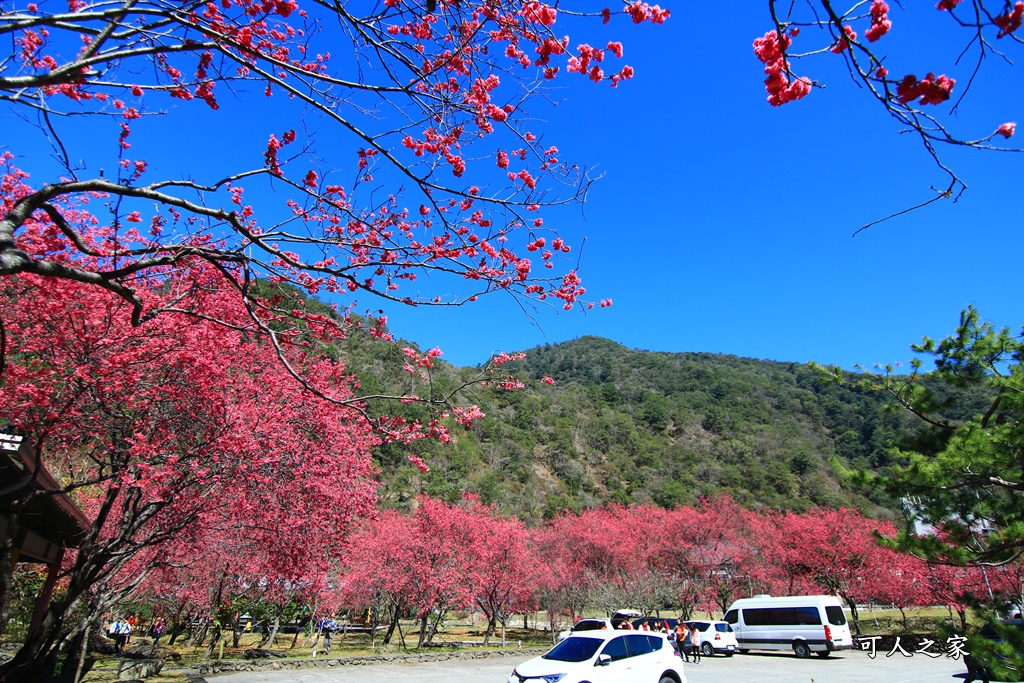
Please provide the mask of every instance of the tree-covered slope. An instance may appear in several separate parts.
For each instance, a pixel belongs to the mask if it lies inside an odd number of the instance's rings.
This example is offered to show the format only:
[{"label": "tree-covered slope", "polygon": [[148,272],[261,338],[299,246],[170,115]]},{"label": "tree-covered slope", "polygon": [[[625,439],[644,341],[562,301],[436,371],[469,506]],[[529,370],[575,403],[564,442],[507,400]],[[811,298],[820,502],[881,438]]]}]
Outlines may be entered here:
[{"label": "tree-covered slope", "polygon": [[[389,444],[378,448],[384,504],[402,506],[420,491],[452,500],[469,490],[523,517],[537,519],[564,508],[579,509],[611,501],[627,503],[651,502],[668,507],[726,490],[744,506],[803,510],[813,505],[855,505],[871,515],[889,515],[893,501],[867,498],[851,488],[846,473],[854,469],[878,469],[888,465],[888,448],[901,430],[903,415],[885,410],[885,398],[855,385],[821,382],[822,374],[808,365],[757,360],[712,353],[669,353],[632,350],[606,339],[587,337],[532,349],[513,368],[520,377],[532,380],[524,391],[472,390],[464,397],[488,414],[467,430],[456,426],[452,443]],[[364,344],[354,337],[345,356],[367,390],[403,390],[401,345]],[[475,369],[441,365],[434,372],[435,388],[452,386],[471,377]],[[413,453],[424,456],[433,470],[423,476],[405,458]],[[421,408],[411,405],[399,408],[413,417]],[[555,380],[551,386],[539,381],[546,376]]]}]

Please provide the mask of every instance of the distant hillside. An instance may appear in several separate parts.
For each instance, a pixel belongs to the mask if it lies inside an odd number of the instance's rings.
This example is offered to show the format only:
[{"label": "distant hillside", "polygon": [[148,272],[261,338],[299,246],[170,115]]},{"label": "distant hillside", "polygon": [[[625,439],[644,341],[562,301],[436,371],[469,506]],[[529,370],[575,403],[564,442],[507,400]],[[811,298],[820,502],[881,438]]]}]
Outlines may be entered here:
[{"label": "distant hillside", "polygon": [[[819,373],[804,364],[763,361],[709,353],[669,353],[632,350],[604,338],[584,337],[570,342],[531,349],[513,370],[524,379],[555,378],[552,386],[535,381],[524,391],[473,390],[465,401],[478,404],[488,414],[468,431],[456,426],[452,445],[422,442],[409,446],[383,445],[376,454],[382,470],[381,494],[384,505],[404,506],[419,492],[454,500],[469,490],[508,511],[536,521],[561,509],[581,509],[611,501],[674,506],[725,490],[744,506],[803,510],[815,505],[853,505],[870,515],[891,516],[894,501],[853,490],[844,474],[857,468],[882,469],[889,463],[888,450],[908,418],[886,409],[883,397],[850,385],[823,384]],[[356,335],[343,353],[367,392],[408,389],[400,344],[370,344]],[[441,387],[472,376],[474,369],[442,366],[435,379]],[[405,458],[411,451],[424,456],[433,470],[422,476]],[[417,407],[399,404],[372,408],[424,416]]]}]

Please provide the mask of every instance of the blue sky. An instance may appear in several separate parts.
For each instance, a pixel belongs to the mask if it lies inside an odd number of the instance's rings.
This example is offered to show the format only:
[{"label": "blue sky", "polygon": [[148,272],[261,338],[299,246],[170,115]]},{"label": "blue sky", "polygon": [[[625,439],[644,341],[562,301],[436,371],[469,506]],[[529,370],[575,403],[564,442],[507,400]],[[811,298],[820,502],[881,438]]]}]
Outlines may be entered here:
[{"label": "blue sky", "polygon": [[[544,220],[575,245],[589,299],[613,298],[614,306],[585,313],[544,307],[525,312],[510,298],[491,297],[456,311],[385,306],[393,332],[426,348],[440,346],[449,362],[475,366],[497,351],[513,351],[588,335],[604,336],[631,347],[663,351],[706,351],[785,361],[816,361],[845,367],[908,360],[909,345],[925,335],[941,337],[953,331],[960,310],[970,303],[996,325],[1018,328],[1024,320],[1021,302],[1021,211],[1019,207],[1022,155],[947,149],[940,154],[970,187],[957,203],[944,201],[852,236],[861,225],[930,198],[929,186],[948,182],[912,135],[901,135],[898,126],[845,75],[841,57],[829,54],[796,63],[796,71],[828,84],[802,101],[774,109],[766,103],[761,65],[752,53],[751,42],[772,26],[765,6],[726,15],[716,3],[687,3],[664,26],[634,26],[619,16],[608,27],[591,27],[584,39],[596,45],[620,39],[637,77],[615,89],[574,76],[558,79],[551,97],[557,106],[534,105],[538,130],[568,158],[591,167],[604,177],[592,187],[586,206],[547,212]],[[134,135],[133,158],[146,158],[162,172],[180,167],[216,172],[219,162],[251,156],[256,167],[271,124],[244,116],[223,96],[224,110],[211,117],[182,108],[175,137]],[[946,73],[966,84],[967,67],[953,62],[967,41],[930,2],[904,11],[892,4],[893,31],[878,44],[892,73]],[[967,137],[984,137],[1004,121],[1024,122],[1020,73],[993,57],[988,61],[953,123]],[[5,116],[9,143],[38,181],[45,177],[45,147],[21,148],[15,121]],[[826,38],[806,30],[793,49],[817,49]],[[88,150],[95,132],[81,128],[66,131]],[[218,158],[202,157],[211,144],[219,145]],[[378,302],[363,299],[356,309],[378,308]],[[92,169],[103,163],[90,156]]]},{"label": "blue sky", "polygon": [[[924,150],[844,75],[841,58],[831,54],[801,61],[795,69],[827,84],[801,101],[775,109],[766,103],[760,66],[750,44],[771,26],[766,9],[731,13],[727,22],[715,3],[687,3],[663,26],[612,24],[609,35],[619,37],[638,76],[616,89],[576,82],[550,114],[549,134],[565,155],[593,164],[606,175],[593,188],[584,211],[565,211],[557,223],[577,242],[585,235],[581,273],[593,298],[612,297],[615,306],[588,314],[540,309],[532,322],[511,302],[493,300],[471,311],[389,311],[394,331],[427,346],[440,345],[450,362],[476,365],[493,350],[513,350],[595,334],[635,348],[663,351],[708,351],[773,360],[868,366],[910,359],[909,345],[927,335],[940,338],[954,331],[960,309],[972,303],[993,323],[1018,329],[1024,321],[1021,296],[1021,206],[1022,155],[948,149],[941,154],[970,187],[957,203],[942,202],[851,236],[859,226],[930,198],[929,186],[948,183]],[[928,3],[913,13],[892,10],[893,30],[881,43],[893,73],[933,71],[967,79],[963,68],[952,63],[966,39],[948,28],[949,20]],[[990,58],[955,120],[965,136],[984,137],[1004,121],[1024,121],[1020,73]],[[796,47],[820,47],[824,38],[806,30]]]}]

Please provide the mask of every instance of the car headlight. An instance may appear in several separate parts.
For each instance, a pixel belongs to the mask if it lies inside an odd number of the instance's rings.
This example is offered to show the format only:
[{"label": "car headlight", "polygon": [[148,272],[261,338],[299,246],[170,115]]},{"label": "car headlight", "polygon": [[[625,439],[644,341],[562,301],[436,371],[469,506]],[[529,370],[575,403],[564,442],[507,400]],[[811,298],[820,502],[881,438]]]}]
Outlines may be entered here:
[{"label": "car headlight", "polygon": [[522,681],[533,680],[542,680],[546,683],[557,683],[567,674],[561,673],[537,676],[523,677],[515,668],[509,678],[509,683],[518,683]]}]

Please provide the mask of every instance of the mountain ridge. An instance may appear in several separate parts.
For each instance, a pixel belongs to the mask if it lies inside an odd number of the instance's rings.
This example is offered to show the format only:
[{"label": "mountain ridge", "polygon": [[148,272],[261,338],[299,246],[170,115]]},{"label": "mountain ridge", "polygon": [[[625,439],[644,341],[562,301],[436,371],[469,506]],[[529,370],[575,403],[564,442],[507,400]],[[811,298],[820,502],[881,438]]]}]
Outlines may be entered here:
[{"label": "mountain ridge", "polygon": [[[830,383],[811,365],[703,352],[668,352],[631,349],[613,340],[586,334],[576,339],[527,349],[522,360],[503,366],[529,383],[525,391],[510,392],[474,389],[465,397],[488,415],[466,430],[456,427],[451,445],[421,442],[403,448],[387,444],[378,449],[383,504],[407,506],[419,492],[453,501],[468,490],[507,512],[531,519],[547,517],[562,509],[581,509],[610,502],[649,503],[670,507],[726,491],[744,506],[804,510],[815,505],[856,507],[873,516],[895,517],[896,504],[878,491],[858,491],[847,474],[856,469],[883,469],[889,465],[890,449],[906,426],[906,417],[890,411],[884,397],[860,388],[856,382]],[[391,383],[378,350],[371,370],[356,353],[345,355],[364,387],[369,380],[377,390]],[[453,385],[481,369],[438,364],[433,376],[440,385]],[[404,464],[410,452],[423,457],[433,470],[425,476]],[[415,343],[394,342],[395,353]],[[550,387],[541,381],[546,376],[555,379]]]}]

